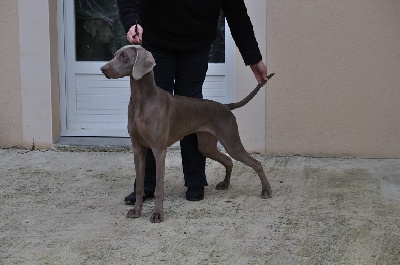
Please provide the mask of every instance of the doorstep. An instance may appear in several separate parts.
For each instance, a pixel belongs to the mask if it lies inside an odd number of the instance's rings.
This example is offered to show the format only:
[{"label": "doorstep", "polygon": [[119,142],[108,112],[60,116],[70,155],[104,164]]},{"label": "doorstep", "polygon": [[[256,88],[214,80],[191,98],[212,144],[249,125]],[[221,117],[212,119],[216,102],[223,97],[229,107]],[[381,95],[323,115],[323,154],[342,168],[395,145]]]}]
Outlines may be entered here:
[{"label": "doorstep", "polygon": [[119,137],[60,137],[53,145],[53,149],[64,151],[127,151],[131,150],[131,143],[130,138],[126,137],[127,138]]}]

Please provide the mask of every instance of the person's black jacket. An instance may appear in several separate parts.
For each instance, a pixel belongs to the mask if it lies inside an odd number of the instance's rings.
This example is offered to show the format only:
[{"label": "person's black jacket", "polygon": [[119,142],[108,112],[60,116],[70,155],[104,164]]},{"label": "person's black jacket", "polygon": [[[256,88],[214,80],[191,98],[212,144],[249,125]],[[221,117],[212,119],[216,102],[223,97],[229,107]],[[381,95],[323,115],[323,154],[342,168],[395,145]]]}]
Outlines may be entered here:
[{"label": "person's black jacket", "polygon": [[144,28],[143,38],[143,42],[158,47],[186,51],[197,50],[209,47],[216,37],[216,29],[221,8],[225,15],[234,40],[241,54],[246,65],[250,65],[259,62],[262,58],[254,33],[252,25],[243,0],[117,0],[121,22],[126,32],[137,22]]}]

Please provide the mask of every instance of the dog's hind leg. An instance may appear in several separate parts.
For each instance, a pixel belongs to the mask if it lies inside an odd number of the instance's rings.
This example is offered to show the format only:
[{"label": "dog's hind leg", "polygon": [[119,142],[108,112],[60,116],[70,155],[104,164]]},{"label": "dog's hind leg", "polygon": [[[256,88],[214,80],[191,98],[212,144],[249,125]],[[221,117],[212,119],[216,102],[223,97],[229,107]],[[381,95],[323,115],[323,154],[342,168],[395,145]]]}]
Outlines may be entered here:
[{"label": "dog's hind leg", "polygon": [[222,164],[226,168],[226,172],[224,180],[216,185],[216,189],[219,190],[228,189],[230,182],[233,164],[231,158],[224,154],[219,151],[217,145],[218,140],[217,140],[216,136],[208,132],[197,132],[198,138],[198,149],[204,156],[214,160]]},{"label": "dog's hind leg", "polygon": [[237,130],[231,130],[227,136],[220,139],[221,144],[223,145],[230,156],[236,160],[241,162],[254,169],[258,175],[260,179],[262,186],[261,198],[270,198],[272,194],[271,187],[266,177],[262,166],[260,162],[250,156],[244,148],[242,144]]}]

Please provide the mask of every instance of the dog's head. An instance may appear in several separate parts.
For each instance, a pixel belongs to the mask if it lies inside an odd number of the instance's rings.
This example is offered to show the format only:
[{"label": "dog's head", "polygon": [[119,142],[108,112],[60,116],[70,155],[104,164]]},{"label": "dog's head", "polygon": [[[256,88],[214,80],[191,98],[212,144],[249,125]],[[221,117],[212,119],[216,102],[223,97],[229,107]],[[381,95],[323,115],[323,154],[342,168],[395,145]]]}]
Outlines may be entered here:
[{"label": "dog's head", "polygon": [[109,79],[116,79],[132,75],[135,80],[141,79],[144,75],[152,70],[155,65],[155,61],[151,53],[146,50],[142,47],[138,45],[129,45],[123,47],[115,53],[114,58],[102,67],[101,68],[102,73]]}]

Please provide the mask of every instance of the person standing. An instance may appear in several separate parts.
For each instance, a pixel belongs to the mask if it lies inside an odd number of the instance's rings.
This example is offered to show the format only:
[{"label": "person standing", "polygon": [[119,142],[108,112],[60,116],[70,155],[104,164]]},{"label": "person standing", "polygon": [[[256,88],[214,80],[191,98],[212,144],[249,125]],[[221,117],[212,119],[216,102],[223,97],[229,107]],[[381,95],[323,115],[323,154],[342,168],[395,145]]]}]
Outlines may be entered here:
[{"label": "person standing", "polygon": [[[267,69],[262,59],[251,21],[248,15],[244,0],[165,0],[161,1],[153,0],[117,0],[118,8],[121,22],[126,32],[127,41],[132,44],[140,44],[147,50],[151,52],[156,62],[154,69],[154,74],[156,85],[172,94],[196,98],[203,98],[202,89],[208,67],[208,61],[211,45],[217,35],[217,26],[220,10],[224,12],[234,40],[243,58],[245,65],[250,66],[258,83],[267,80]],[[208,185],[205,173],[205,157],[198,151],[196,134],[192,134],[185,137],[180,141],[182,161],[186,192],[186,199],[190,201],[197,201],[204,199],[204,187]],[[156,183],[155,159],[149,148],[146,154],[145,179],[145,191],[144,200],[153,197]],[[125,204],[135,204],[136,198],[134,184],[134,191],[125,198]]]}]

